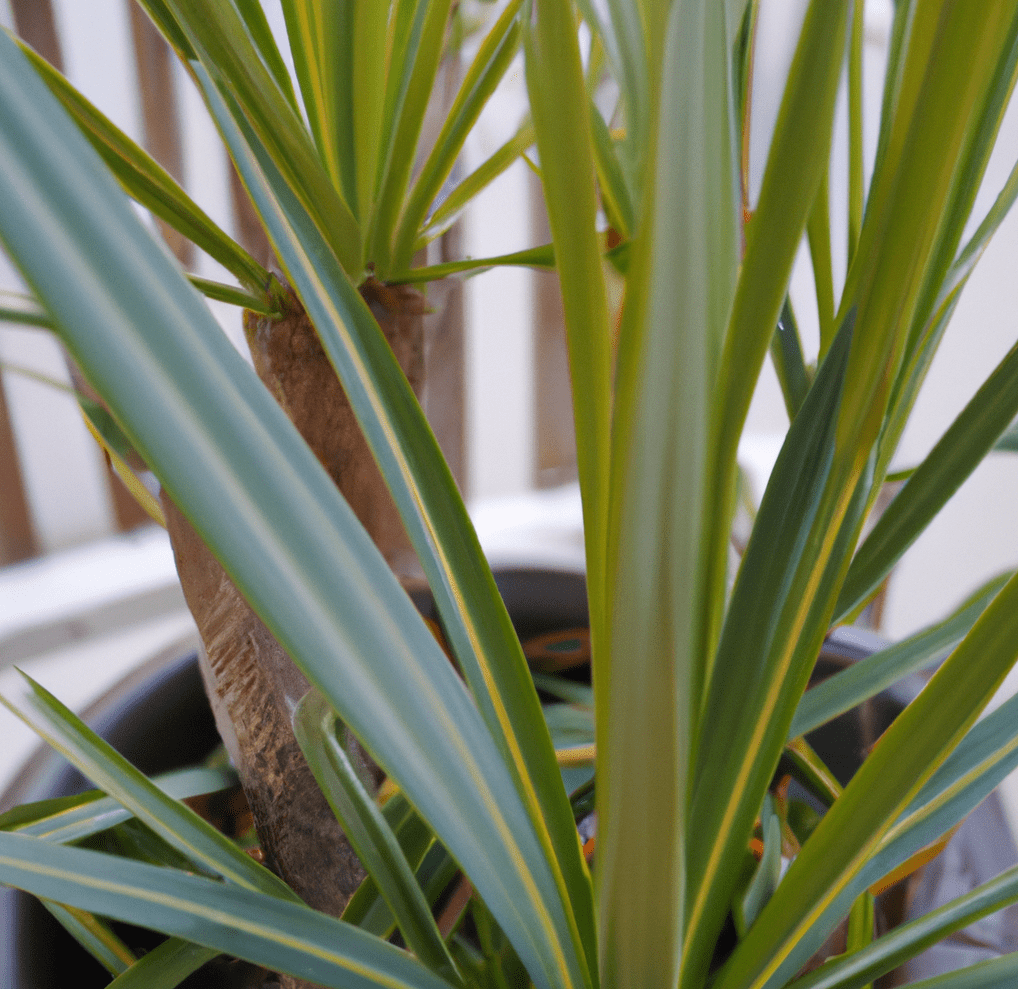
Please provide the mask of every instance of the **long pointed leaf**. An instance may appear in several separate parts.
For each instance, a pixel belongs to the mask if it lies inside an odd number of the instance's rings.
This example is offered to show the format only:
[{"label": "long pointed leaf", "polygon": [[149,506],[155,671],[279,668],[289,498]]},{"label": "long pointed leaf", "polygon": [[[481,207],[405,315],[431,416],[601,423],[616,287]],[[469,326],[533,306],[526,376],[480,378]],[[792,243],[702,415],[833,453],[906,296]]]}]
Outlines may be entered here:
[{"label": "long pointed leaf", "polygon": [[165,794],[46,690],[22,673],[19,694],[11,687],[0,698],[0,702],[37,732],[94,783],[151,828],[157,835],[192,861],[247,888],[285,899],[296,900],[296,895],[277,877],[252,859],[188,808]]},{"label": "long pointed leaf", "polygon": [[817,971],[794,981],[788,989],[858,989],[949,935],[984,917],[1018,901],[1018,868],[1012,868],[988,882],[917,919],[892,930],[867,947],[847,957],[832,960]]},{"label": "long pointed leaf", "polygon": [[720,367],[711,446],[715,468],[706,502],[714,506],[715,523],[709,559],[712,608],[708,621],[708,640],[713,642],[720,628],[727,568],[728,526],[734,504],[737,448],[753,390],[781,312],[794,257],[828,162],[835,99],[846,27],[847,0],[814,2],[807,11],[772,141],[756,211],[746,231],[746,248]]},{"label": "long pointed leaf", "polygon": [[447,114],[434,146],[414,183],[394,235],[392,266],[397,270],[410,264],[418,234],[433,201],[451,172],[466,139],[489,97],[505,74],[518,49],[521,35],[519,13],[523,0],[511,0],[482,43]]},{"label": "long pointed leaf", "polygon": [[844,616],[870,593],[988,453],[1018,414],[1018,348],[1017,344],[991,374],[898,493],[856,554],[842,590],[837,609],[838,616]]},{"label": "long pointed leaf", "polygon": [[[201,61],[224,75],[251,124],[270,150],[274,160],[319,226],[346,270],[352,277],[360,277],[363,266],[360,227],[351,210],[329,178],[301,120],[262,61],[243,21],[229,0],[164,0]],[[141,0],[144,7],[151,0]]]},{"label": "long pointed leaf", "polygon": [[189,975],[221,953],[217,949],[194,944],[178,938],[170,938],[148,952],[109,985],[108,989],[174,989]]},{"label": "long pointed leaf", "polygon": [[571,112],[574,106],[586,106],[587,97],[571,5],[560,0],[536,0],[524,32],[527,83],[541,163],[546,205],[555,248],[566,323],[581,496],[583,505],[588,597],[590,606],[591,633],[595,642],[607,646],[605,639],[609,443],[610,423],[610,372],[608,308],[597,233],[592,142],[588,114]]},{"label": "long pointed leaf", "polygon": [[236,6],[264,63],[273,77],[278,87],[292,107],[297,111],[297,100],[286,64],[280,52],[262,6],[261,0],[235,0]]},{"label": "long pointed leaf", "polygon": [[392,989],[448,989],[449,985],[407,954],[363,932],[305,906],[173,870],[119,859],[98,853],[51,844],[15,834],[0,834],[0,881],[38,895],[87,910],[89,904],[104,915],[202,943],[210,948],[337,989],[360,989],[382,986]]},{"label": "long pointed leaf", "polygon": [[398,507],[431,586],[448,637],[493,738],[516,782],[516,787],[558,885],[557,895],[569,925],[575,924],[571,910],[591,916],[590,885],[581,860],[567,799],[550,765],[554,758],[549,737],[538,729],[539,705],[520,647],[449,470],[419,406],[369,308],[338,267],[298,202],[291,196],[250,132],[243,136],[229,130],[229,119],[223,110],[215,110],[286,269],[312,317],[324,347],[339,376]]},{"label": "long pointed leaf", "polygon": [[299,703],[293,715],[295,735],[318,783],[330,804],[361,863],[378,886],[395,917],[408,948],[428,967],[453,982],[460,981],[456,966],[446,947],[422,892],[392,830],[358,776],[347,752],[338,741],[337,731],[343,729],[332,709],[318,693],[310,691]]},{"label": "long pointed leaf", "polygon": [[834,531],[846,518],[858,521],[864,501],[857,496],[843,506],[844,493],[834,482],[834,423],[841,395],[852,326],[846,325],[835,340],[787,436],[767,486],[733,591],[716,658],[717,679],[712,681],[702,716],[690,816],[698,823],[689,840],[690,898],[690,940],[694,938],[701,965],[707,965],[737,878],[739,859],[779,758],[796,705],[806,685],[826,631],[837,585],[828,562],[842,560]]},{"label": "long pointed leaf", "polygon": [[736,950],[717,983],[717,989],[745,989],[763,986],[815,921],[863,869],[898,818],[964,736],[1018,657],[1018,577],[1010,579],[966,638],[939,669],[922,693],[898,718],[806,842],[756,924]]},{"label": "long pointed leaf", "polygon": [[412,284],[432,281],[457,274],[478,274],[497,266],[522,266],[547,271],[555,270],[554,246],[549,244],[509,254],[486,258],[474,258],[411,269],[404,273],[396,273],[387,284]]},{"label": "long pointed leaf", "polygon": [[675,984],[690,952],[683,942],[685,871],[692,818],[686,805],[703,673],[703,562],[709,512],[703,497],[709,465],[707,437],[712,384],[733,297],[740,244],[738,166],[724,8],[718,3],[676,3],[667,22],[662,75],[652,92],[660,90],[659,117],[652,125],[657,147],[644,183],[640,225],[630,261],[617,376],[613,443],[610,566],[610,656],[594,656],[597,739],[598,870],[604,980],[628,986]]},{"label": "long pointed leaf", "polygon": [[586,985],[582,959],[575,952],[568,907],[548,846],[474,703],[433,636],[333,484],[279,406],[233,347],[200,299],[141,224],[96,157],[8,39],[0,37],[0,233],[30,285],[58,323],[67,346],[120,422],[131,425],[128,436],[278,640],[420,810],[487,899],[538,984]]},{"label": "long pointed leaf", "polygon": [[789,739],[805,734],[870,698],[907,675],[927,668],[946,656],[965,636],[991,600],[1012,575],[1006,574],[993,579],[968,598],[952,615],[940,622],[849,666],[806,692],[800,702],[788,734]]},{"label": "long pointed leaf", "polygon": [[268,272],[236,243],[199,207],[161,166],[81,95],[60,73],[23,43],[19,43],[44,81],[80,126],[84,134],[131,196],[218,261],[250,289],[264,293],[270,284]]},{"label": "long pointed leaf", "polygon": [[457,185],[434,211],[414,246],[415,252],[449,229],[469,203],[484,189],[525,153],[534,144],[535,136],[532,123],[527,119],[514,135]]},{"label": "long pointed leaf", "polygon": [[635,215],[631,192],[607,124],[592,99],[590,106],[590,115],[592,139],[600,191],[601,201],[610,223],[624,241],[633,235]]},{"label": "long pointed leaf", "polygon": [[[15,830],[28,835],[62,843],[74,843],[128,820],[133,815],[115,800],[97,790],[76,796],[27,804],[0,816],[0,830]],[[166,774],[152,780],[163,792],[176,799],[211,792],[236,782],[235,774],[201,768],[184,770]]]},{"label": "long pointed leaf", "polygon": [[375,206],[368,234],[369,254],[380,272],[387,272],[391,266],[392,236],[395,231],[415,160],[427,104],[440,62],[452,0],[415,0],[398,4],[397,24],[401,8],[409,15],[405,22],[408,30],[399,38],[403,45],[393,50],[390,72],[387,88]]}]

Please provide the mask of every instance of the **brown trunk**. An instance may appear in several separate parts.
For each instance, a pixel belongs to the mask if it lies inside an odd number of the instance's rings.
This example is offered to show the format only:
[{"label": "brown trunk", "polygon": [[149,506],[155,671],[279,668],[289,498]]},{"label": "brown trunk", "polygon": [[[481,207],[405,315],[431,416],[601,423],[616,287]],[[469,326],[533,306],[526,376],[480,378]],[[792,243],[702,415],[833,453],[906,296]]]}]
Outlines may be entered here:
[{"label": "brown trunk", "polygon": [[[218,725],[247,794],[266,860],[314,908],[338,915],[364,875],[310,771],[294,737],[290,721],[291,704],[307,690],[307,681],[247,604],[205,545],[175,507],[167,504],[168,525],[183,589],[204,643],[203,673]],[[314,451],[392,567],[405,583],[416,583],[419,567],[396,511],[333,370],[302,307],[293,296],[287,312],[276,322],[247,312],[245,326],[257,372]],[[415,289],[385,287],[370,281],[361,290],[410,382],[419,394],[423,375],[423,299]],[[300,987],[306,983],[283,979],[283,987]]]}]

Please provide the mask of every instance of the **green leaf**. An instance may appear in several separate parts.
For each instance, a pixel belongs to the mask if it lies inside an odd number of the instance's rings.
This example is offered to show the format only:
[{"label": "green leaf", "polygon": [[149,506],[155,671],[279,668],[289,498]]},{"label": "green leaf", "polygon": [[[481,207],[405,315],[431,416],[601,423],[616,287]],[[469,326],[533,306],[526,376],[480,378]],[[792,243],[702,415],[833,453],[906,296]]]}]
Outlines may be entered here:
[{"label": "green leaf", "polygon": [[939,284],[951,264],[974,191],[969,187],[984,165],[976,150],[986,145],[987,110],[999,96],[1001,64],[1014,55],[1015,5],[1007,0],[983,6],[981,18],[968,18],[947,2],[920,5],[914,17],[902,77],[902,88],[883,166],[874,176],[855,263],[849,271],[841,305],[842,312],[857,308],[857,328],[847,371],[845,400],[839,413],[838,442],[840,450],[856,450],[855,463],[850,466],[846,483],[854,484],[872,442],[879,435],[896,379],[915,349],[917,336],[934,305]]},{"label": "green leaf", "polygon": [[[193,286],[207,298],[241,307],[262,315],[278,316],[282,313],[278,298],[267,301],[262,297],[257,297],[234,286],[192,275],[187,278]],[[279,290],[278,282],[274,287]]]},{"label": "green leaf", "polygon": [[[794,981],[788,989],[858,989],[874,979],[895,968],[945,937],[993,913],[1018,901],[1018,867],[1008,870],[988,882],[915,920],[893,929],[869,945],[847,956],[832,959],[818,970]],[[1000,986],[1003,982],[996,981],[985,985]]]},{"label": "green leaf", "polygon": [[[536,981],[548,985],[588,985],[564,891],[533,799],[527,804],[470,695],[400,585],[298,432],[137,217],[96,157],[5,35],[0,38],[0,235],[33,290],[53,316],[68,348],[177,505],[184,511],[267,626],[382,766],[401,786],[488,900]],[[576,835],[561,828],[563,848],[583,869]],[[519,744],[541,746],[534,718]],[[510,634],[496,625],[479,633],[498,642]],[[458,532],[471,532],[454,507],[451,522]],[[483,594],[486,585],[471,572],[470,594]],[[552,799],[562,783],[544,774]],[[573,828],[568,804],[562,791],[563,819]],[[528,677],[522,703],[536,697]],[[331,259],[335,275],[362,302]]]},{"label": "green leaf", "polygon": [[259,53],[279,89],[293,108],[299,112],[297,102],[289,72],[277,45],[269,23],[262,8],[260,0],[235,0],[236,6]]},{"label": "green leaf", "polygon": [[23,43],[18,43],[51,91],[61,102],[129,195],[203,250],[233,274],[251,291],[259,293],[256,305],[265,306],[264,297],[270,285],[269,273],[219,227],[187,194],[176,181],[145,151],[119,129],[77,91],[60,73]]},{"label": "green leaf", "polygon": [[[25,834],[61,843],[72,843],[80,841],[129,819],[133,815],[112,798],[104,796],[102,791],[96,790],[81,795],[26,804],[12,810],[0,817],[0,830],[17,830]],[[168,795],[176,799],[211,792],[236,783],[236,776],[231,772],[201,768],[181,770],[158,777],[152,781]]]},{"label": "green leaf", "polygon": [[549,244],[499,256],[448,262],[435,265],[411,269],[403,273],[395,273],[386,284],[419,284],[462,273],[478,274],[499,266],[522,266],[545,271],[555,270],[554,247]]},{"label": "green leaf", "polygon": [[860,519],[864,501],[857,494],[844,506],[844,491],[835,483],[834,422],[843,391],[843,374],[852,337],[850,322],[840,331],[787,435],[768,484],[734,586],[715,661],[718,676],[713,679],[701,719],[690,814],[697,823],[689,838],[690,928],[686,951],[694,944],[706,966],[730,901],[742,852],[784,746],[790,724],[821,647],[837,587],[837,576],[850,544],[836,528]]},{"label": "green leaf", "polygon": [[865,4],[860,0],[854,0],[848,57],[848,102],[849,124],[848,180],[848,263],[852,262],[858,242],[862,224],[864,197],[863,96],[863,45]]},{"label": "green leaf", "polygon": [[625,241],[632,237],[635,221],[634,208],[630,189],[607,124],[593,100],[590,100],[590,121],[594,155],[598,178],[601,200],[610,224]]},{"label": "green leaf", "polygon": [[349,925],[300,904],[184,873],[6,833],[0,835],[0,881],[37,895],[84,909],[91,903],[103,915],[181,937],[231,955],[335,989],[360,989],[380,985],[393,989],[447,989],[449,983],[437,977],[408,954]]},{"label": "green leaf", "polygon": [[546,207],[552,234],[564,308],[569,358],[579,479],[583,507],[587,584],[592,639],[606,646],[606,571],[610,429],[610,345],[608,308],[598,235],[595,226],[597,211],[589,114],[572,112],[574,107],[587,105],[587,96],[571,4],[562,0],[538,0],[532,7],[524,32],[526,78],[541,165]]},{"label": "green leaf", "polygon": [[797,323],[791,305],[791,300],[786,296],[771,344],[770,350],[790,421],[795,417],[804,400],[810,386],[810,376],[805,364]]},{"label": "green leaf", "polygon": [[851,883],[878,850],[901,815],[959,743],[1002,682],[1018,655],[1018,576],[1007,583],[957,649],[947,659],[913,703],[895,721],[807,841],[754,926],[733,954],[716,984],[717,989],[744,989],[764,986],[835,899],[851,887]]},{"label": "green leaf", "polygon": [[593,709],[594,702],[593,695],[593,688],[581,683],[549,674],[533,673],[534,684],[538,689],[557,697],[562,700],[586,708]]},{"label": "green leaf", "polygon": [[705,499],[715,518],[707,563],[711,613],[707,616],[708,643],[712,647],[720,628],[727,571],[729,523],[734,505],[738,446],[753,390],[781,313],[794,258],[823,176],[827,171],[836,91],[841,69],[848,0],[810,3],[796,49],[772,140],[757,207],[745,233],[746,245],[719,370],[719,385],[714,401],[710,446],[714,468]]},{"label": "green leaf", "polygon": [[363,224],[370,213],[378,169],[380,134],[386,84],[385,63],[386,26],[389,4],[381,3],[358,4],[344,0],[326,5],[306,0],[286,0],[283,5],[291,46],[312,131],[332,179]]},{"label": "green leaf", "polygon": [[93,811],[90,805],[107,801],[110,809],[121,809],[116,802],[104,797],[102,791],[92,790],[83,794],[49,799],[18,805],[0,816],[0,830],[16,830],[28,827],[54,817],[59,818],[66,813],[75,814],[86,808],[89,813]]},{"label": "green leaf", "polygon": [[132,952],[105,922],[86,911],[43,900],[43,906],[77,942],[86,951],[108,971],[111,975],[115,976],[125,971],[136,959]]},{"label": "green leaf", "polygon": [[0,290],[0,321],[49,329],[53,329],[53,323],[48,315],[32,297],[6,290]]},{"label": "green leaf", "polygon": [[[910,317],[902,316],[899,326],[908,326],[904,358],[894,381],[889,413],[882,430],[876,477],[882,477],[890,462],[965,281],[986,242],[1009,205],[1007,186],[973,238],[956,260],[954,255],[978,188],[1018,70],[1018,16],[1007,26],[1000,24],[998,12],[999,37],[991,32],[983,37],[983,43],[1000,46],[979,60],[984,89],[977,91],[959,89],[972,100],[967,118],[962,118],[962,129],[955,127],[957,155],[943,212],[944,220],[934,236],[921,291],[914,298],[915,307]],[[917,119],[928,127],[931,116],[924,111],[928,104],[944,95],[928,91],[919,102],[924,109]],[[943,155],[947,131],[933,134],[932,141],[938,143],[936,154]],[[904,189],[909,192],[920,178],[914,176],[905,180]],[[962,66],[954,66],[955,72],[968,73]],[[948,64],[948,58],[940,58],[935,64]],[[940,38],[955,36],[949,29]],[[943,88],[954,86],[948,79]],[[902,216],[895,223],[904,223]]]},{"label": "green leaf", "polygon": [[943,658],[965,637],[991,600],[1011,576],[1009,572],[992,579],[975,592],[947,618],[899,642],[854,663],[807,691],[800,702],[788,734],[789,739],[805,734],[879,693],[903,677],[931,666]]},{"label": "green leaf", "polygon": [[[444,847],[437,841],[430,845],[415,872],[415,876],[430,906],[434,909],[455,879],[462,876],[455,862]],[[383,899],[380,896],[370,903],[359,926],[366,930],[386,938],[390,937],[395,929],[395,919]]]},{"label": "green leaf", "polygon": [[[818,359],[822,359],[831,345],[836,331],[830,232],[829,197],[829,176],[825,171],[821,178],[816,197],[807,222],[807,233],[813,271],[820,328],[820,343]],[[860,2],[856,7],[862,7]]]},{"label": "green leaf", "polygon": [[417,147],[429,98],[441,59],[452,0],[399,0],[396,9],[384,109],[375,206],[368,232],[369,257],[376,265],[376,270],[383,275],[392,267],[392,239],[405,198],[411,172],[416,162]]},{"label": "green leaf", "polygon": [[882,841],[877,851],[817,918],[767,983],[768,989],[784,985],[820,946],[859,895],[940,838],[961,821],[1018,765],[1018,701],[1012,698],[974,727],[906,808]]},{"label": "green leaf", "polygon": [[293,724],[296,737],[319,786],[326,797],[361,863],[377,885],[394,916],[408,948],[429,968],[452,982],[461,982],[460,976],[439,932],[428,903],[392,830],[357,774],[349,754],[338,740],[337,734],[344,730],[335,713],[321,695],[312,690],[303,697],[293,714]]},{"label": "green leaf", "polygon": [[733,905],[733,918],[739,938],[743,937],[755,921],[761,910],[776,889],[781,876],[781,824],[774,809],[772,796],[768,793],[764,798],[761,817],[763,834],[763,853],[745,893],[737,897]]},{"label": "green leaf", "polygon": [[[340,269],[298,202],[291,196],[251,132],[242,135],[230,129],[229,118],[205,79],[207,95],[266,224],[278,255],[314,323],[325,350],[337,372],[403,520],[433,592],[447,636],[521,803],[513,805],[529,822],[519,827],[541,848],[531,865],[555,885],[540,892],[551,899],[556,925],[553,941],[576,939],[574,908],[589,919],[580,929],[592,930],[590,882],[581,858],[568,803],[555,770],[550,738],[539,729],[539,705],[522,652],[452,477],[421,410],[382,333],[364,301]],[[353,720],[332,691],[322,691],[364,742],[364,713]],[[451,667],[426,630],[428,654],[437,658],[444,679]],[[507,897],[503,908],[489,903],[512,939],[524,936],[499,911],[510,908]],[[433,800],[405,791],[433,826],[437,821],[424,810]],[[449,836],[434,828],[469,874],[470,870]],[[413,621],[413,636],[422,635],[423,624]],[[445,715],[431,715],[435,726],[444,724]],[[539,939],[550,934],[542,920]],[[452,808],[441,807],[441,818],[449,817]],[[471,873],[471,880],[481,889],[482,879]],[[504,851],[503,839],[488,836]],[[384,647],[373,644],[365,655]],[[411,708],[420,717],[416,700]]]},{"label": "green leaf", "polygon": [[393,236],[392,268],[396,270],[409,266],[420,231],[435,198],[451,173],[457,158],[470,131],[495,88],[504,76],[519,47],[521,33],[519,15],[523,0],[510,0],[481,45],[446,116],[435,144],[414,183]]},{"label": "green leaf", "polygon": [[994,451],[1011,453],[1018,452],[1018,426],[1012,424],[1001,436],[993,448]]},{"label": "green leaf", "polygon": [[141,5],[164,38],[182,61],[186,62],[195,58],[195,54],[185,34],[180,27],[167,5],[167,0],[146,0]]},{"label": "green leaf", "polygon": [[[230,0],[165,0],[202,64],[226,80],[250,125],[260,137],[291,188],[304,204],[345,269],[352,277],[360,277],[363,267],[360,227],[350,208],[332,183],[300,118],[263,62],[246,26]],[[139,0],[147,10],[152,0]]]},{"label": "green leaf", "polygon": [[825,807],[829,809],[842,793],[841,785],[805,739],[798,737],[790,741],[785,747],[779,763],[778,773],[790,775],[820,802]]},{"label": "green leaf", "polygon": [[1018,348],[1017,344],[1005,357],[962,411],[895,497],[856,553],[840,594],[835,620],[840,620],[869,595],[995,444],[1018,414]]},{"label": "green leaf", "polygon": [[[396,794],[382,807],[382,814],[394,833],[403,855],[413,870],[419,886],[424,887],[425,882],[421,872],[425,858],[436,848],[440,847],[435,841],[433,833],[402,794]],[[342,919],[386,939],[392,934],[396,926],[395,918],[382,896],[377,883],[368,875],[360,885],[344,910]],[[429,897],[429,905],[435,905]],[[443,850],[447,859],[449,854]]]},{"label": "green leaf", "polygon": [[485,188],[524,154],[534,144],[535,136],[532,123],[528,120],[523,123],[515,134],[453,189],[445,199],[437,206],[414,245],[415,252],[449,229],[469,203]]},{"label": "green leaf", "polygon": [[243,886],[276,897],[295,900],[296,896],[285,884],[182,804],[171,798],[150,781],[47,691],[22,672],[20,682],[14,680],[0,697],[0,702],[39,734],[100,788],[147,825],[162,839],[200,866]]},{"label": "green leaf", "polygon": [[912,989],[997,989],[1013,981],[1018,974],[1018,953],[1012,953],[952,972],[911,983]]},{"label": "green leaf", "polygon": [[[872,891],[866,890],[854,902],[848,918],[848,927],[846,935],[846,953],[857,953],[872,944],[875,934],[875,899]],[[872,984],[868,983],[861,989],[872,989]]]},{"label": "green leaf", "polygon": [[109,985],[108,989],[175,989],[184,979],[203,965],[220,954],[216,949],[194,944],[178,938],[169,938],[148,952]]},{"label": "green leaf", "polygon": [[[598,870],[601,930],[611,935],[601,947],[603,980],[623,986],[674,985],[690,956],[683,940],[687,852],[695,818],[686,807],[702,680],[704,587],[702,579],[708,509],[703,497],[710,456],[707,436],[712,386],[733,296],[741,241],[731,69],[723,7],[716,3],[678,2],[662,27],[663,69],[652,90],[657,110],[648,172],[643,180],[638,229],[630,256],[620,339],[613,430],[609,572],[610,653],[593,648],[597,741]],[[655,841],[631,841],[632,834],[655,834]]]},{"label": "green leaf", "polygon": [[589,0],[579,0],[586,22],[596,30],[603,44],[614,77],[619,86],[627,127],[627,134],[620,157],[629,177],[634,203],[640,202],[642,193],[642,174],[647,164],[645,156],[650,144],[653,111],[651,98],[652,86],[648,57],[646,27],[639,4],[628,0],[609,0],[606,4],[594,3]]}]

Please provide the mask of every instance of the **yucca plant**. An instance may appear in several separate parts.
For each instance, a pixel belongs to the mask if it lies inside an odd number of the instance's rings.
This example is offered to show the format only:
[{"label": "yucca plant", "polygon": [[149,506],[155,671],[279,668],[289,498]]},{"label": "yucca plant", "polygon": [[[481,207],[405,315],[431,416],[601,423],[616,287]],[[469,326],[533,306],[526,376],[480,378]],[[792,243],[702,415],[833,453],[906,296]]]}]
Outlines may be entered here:
[{"label": "yucca plant", "polygon": [[[860,986],[975,918],[1018,900],[1018,870],[874,941],[871,890],[954,827],[1018,761],[1015,700],[975,723],[1018,655],[1018,580],[1004,575],[938,626],[804,692],[826,632],[856,615],[898,559],[1018,415],[1018,350],[1004,359],[863,540],[860,536],[939,340],[979,255],[1018,192],[1017,171],[969,240],[962,237],[1018,69],[1018,0],[902,0],[897,4],[872,181],[863,183],[860,81],[862,3],[813,0],[805,13],[757,201],[749,202],[744,168],[755,0],[511,2],[488,37],[461,107],[484,96],[521,38],[537,153],[567,321],[585,532],[596,740],[596,844],[589,868],[575,830],[590,793],[567,794],[528,668],[453,482],[409,386],[359,288],[409,279],[413,252],[498,165],[530,145],[527,131],[430,213],[460,143],[458,123],[411,183],[415,127],[442,44],[450,2],[284,3],[309,131],[257,4],[246,0],[144,0],[201,88],[278,257],[285,288],[219,236],[60,81],[42,73],[72,114],[70,119],[10,38],[0,38],[0,233],[40,306],[136,451],[312,687],[300,697],[285,688],[300,744],[369,876],[339,920],[308,907],[284,884],[104,747],[54,699],[30,682],[9,703],[90,775],[103,794],[15,812],[0,835],[0,880],[41,896],[128,985],[168,985],[221,951],[324,986],[498,986],[759,989]],[[232,265],[254,332],[307,315],[356,415],[434,595],[453,665],[353,513],[271,393],[231,347],[184,276],[141,225],[81,132],[97,143],[128,192]],[[792,423],[738,566],[729,563],[739,435],[768,348],[777,365]],[[919,697],[898,718],[841,793],[800,735],[951,650]],[[840,298],[833,296],[827,187],[835,97],[847,61],[850,117],[848,268]],[[822,332],[815,370],[807,366],[786,296],[794,253],[809,237]],[[429,882],[444,861],[463,871],[473,888],[474,943],[433,920]],[[818,823],[796,829],[777,779],[787,768],[830,804]],[[937,987],[1001,986],[1017,977],[1018,957],[1006,956],[935,980]],[[172,936],[135,962],[102,918],[131,920]],[[129,819],[146,839],[119,856],[75,846]],[[846,915],[849,949],[807,976],[799,972]],[[365,782],[362,750],[389,780],[384,808]],[[619,94],[611,120],[593,99],[606,74]],[[620,314],[608,307],[607,278],[622,280]],[[580,58],[578,18],[593,38],[586,68]]]}]

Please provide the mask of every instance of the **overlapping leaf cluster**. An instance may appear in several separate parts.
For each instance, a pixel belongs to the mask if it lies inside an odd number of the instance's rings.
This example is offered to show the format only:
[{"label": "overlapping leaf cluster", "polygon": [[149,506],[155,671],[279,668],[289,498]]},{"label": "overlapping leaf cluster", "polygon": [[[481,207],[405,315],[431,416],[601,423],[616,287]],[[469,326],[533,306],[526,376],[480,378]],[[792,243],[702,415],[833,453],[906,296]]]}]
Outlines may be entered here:
[{"label": "overlapping leaf cluster", "polygon": [[[241,285],[197,287],[271,315],[280,285],[201,213],[167,175],[46,66],[0,37],[0,234],[44,312],[134,445],[316,689],[297,712],[298,732],[317,776],[372,875],[340,922],[315,914],[101,745],[34,684],[9,702],[113,797],[28,809],[1,822],[0,879],[39,894],[123,984],[172,985],[213,953],[227,952],[331,986],[499,985],[509,973],[543,987],[772,989],[863,985],[936,939],[1018,898],[1013,874],[869,945],[867,890],[955,826],[1018,761],[1012,702],[975,724],[1018,655],[1018,579],[992,581],[940,625],[871,658],[802,699],[814,661],[829,627],[853,615],[1018,414],[1015,350],[1004,359],[864,539],[860,537],[936,348],[973,266],[1018,193],[1015,174],[968,242],[963,235],[1018,69],[1018,1],[901,0],[896,6],[873,177],[865,188],[861,139],[862,3],[812,0],[805,12],[757,200],[749,202],[744,163],[758,0],[516,0],[506,5],[481,43],[431,151],[416,155],[424,113],[445,43],[451,0],[283,2],[296,85],[255,0],[141,0],[199,85],[289,281],[313,320],[403,517],[432,589],[461,679],[294,428],[221,333],[196,292],[139,223],[118,186],[219,260]],[[411,272],[413,253],[447,226],[472,195],[535,142],[554,246],[507,260],[556,265],[564,295],[584,514],[593,659],[598,835],[593,882],[527,666],[439,448],[356,286],[370,272],[382,280],[417,280],[448,271]],[[795,738],[903,675],[941,660],[940,668],[823,816],[779,881],[772,779],[784,750],[821,784],[825,775]],[[774,354],[792,423],[737,569],[728,558],[740,435],[767,350]],[[532,121],[439,203],[466,134],[522,46]],[[849,258],[840,299],[832,291],[828,179],[835,100],[847,59],[850,121]],[[806,236],[813,262],[822,330],[817,366],[807,369],[786,294],[794,256]],[[431,916],[432,905],[459,868],[476,891],[477,945],[449,936]],[[361,783],[341,741],[348,727],[401,790],[381,811]],[[144,826],[148,859],[131,862],[74,846],[102,829]],[[102,917],[138,920],[174,937],[136,962]],[[839,920],[851,913],[850,952],[813,975],[794,977]],[[1006,958],[936,985],[997,985],[1016,964]],[[605,225],[624,300],[613,319],[606,289]],[[746,847],[759,817],[765,849],[746,888]],[[725,957],[715,949],[732,909],[739,941]],[[618,105],[603,114],[605,75]],[[409,953],[385,942],[398,925]],[[591,40],[584,67],[578,20]]]}]

